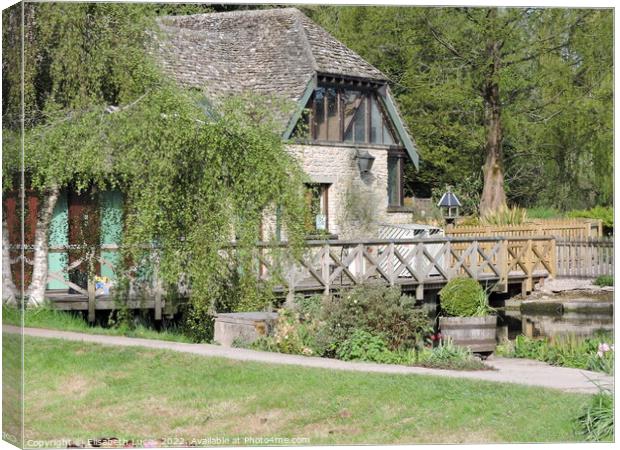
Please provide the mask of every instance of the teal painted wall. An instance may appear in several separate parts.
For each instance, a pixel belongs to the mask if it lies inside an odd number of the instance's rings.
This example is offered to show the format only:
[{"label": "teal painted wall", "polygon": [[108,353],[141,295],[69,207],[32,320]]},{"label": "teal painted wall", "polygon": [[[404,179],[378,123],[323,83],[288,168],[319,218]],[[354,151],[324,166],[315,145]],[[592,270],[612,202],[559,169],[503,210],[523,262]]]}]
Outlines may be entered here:
[{"label": "teal painted wall", "polygon": [[[105,191],[100,196],[101,220],[101,244],[120,244],[122,235],[123,197],[121,191]],[[102,250],[101,257],[114,266],[119,262],[119,252]],[[105,264],[101,264],[101,275],[113,279],[115,278],[113,270]]]},{"label": "teal painted wall", "polygon": [[[122,232],[123,197],[121,191],[105,191],[100,194],[101,232],[101,244],[120,244]],[[68,205],[66,192],[62,192],[59,198],[52,215],[49,237],[48,241],[49,245],[68,245]],[[54,272],[66,269],[68,260],[67,252],[48,254],[48,270]],[[119,261],[118,252],[102,250],[101,256],[113,266]],[[69,289],[62,281],[52,280],[47,285],[47,289]],[[101,264],[101,275],[114,279],[114,271],[105,264]]]},{"label": "teal painted wall", "polygon": [[[50,229],[48,243],[50,246],[55,245],[68,245],[68,208],[66,192],[62,192],[59,197],[55,206],[50,224]],[[58,253],[50,253],[48,255],[48,272],[57,272],[65,269],[68,261],[68,256],[66,252]],[[50,280],[47,285],[47,289],[69,289],[66,285],[60,281],[56,280]]]}]

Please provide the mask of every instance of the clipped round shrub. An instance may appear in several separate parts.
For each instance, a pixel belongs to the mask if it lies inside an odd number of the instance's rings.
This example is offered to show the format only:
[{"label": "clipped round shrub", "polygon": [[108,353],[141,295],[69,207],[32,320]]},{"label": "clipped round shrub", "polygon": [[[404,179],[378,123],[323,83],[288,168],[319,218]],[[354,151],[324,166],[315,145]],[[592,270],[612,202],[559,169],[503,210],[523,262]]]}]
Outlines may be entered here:
[{"label": "clipped round shrub", "polygon": [[456,278],[451,280],[439,291],[441,307],[445,314],[449,316],[461,317],[484,316],[489,314],[488,300],[486,293],[477,281],[469,278]]}]

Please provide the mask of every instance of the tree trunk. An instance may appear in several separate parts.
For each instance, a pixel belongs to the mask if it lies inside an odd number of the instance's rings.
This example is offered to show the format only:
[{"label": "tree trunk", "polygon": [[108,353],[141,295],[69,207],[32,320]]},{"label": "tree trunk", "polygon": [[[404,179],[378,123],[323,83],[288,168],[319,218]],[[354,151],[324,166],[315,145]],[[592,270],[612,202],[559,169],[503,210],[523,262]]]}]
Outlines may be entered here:
[{"label": "tree trunk", "polygon": [[3,263],[2,276],[3,280],[2,285],[2,302],[13,305],[16,304],[17,293],[17,289],[14,283],[11,269],[10,242],[8,232],[8,227],[5,219],[3,217],[2,222],[2,265]]},{"label": "tree trunk", "polygon": [[503,158],[502,145],[501,105],[498,80],[500,65],[500,52],[501,44],[495,40],[491,40],[487,47],[487,52],[490,59],[489,70],[485,78],[485,84],[483,90],[483,95],[485,107],[485,124],[487,133],[486,148],[486,160],[483,168],[484,184],[480,204],[480,215],[485,216],[500,211],[506,207],[506,197],[504,187]]},{"label": "tree trunk", "polygon": [[45,192],[42,206],[39,211],[35,234],[34,243],[33,271],[31,284],[28,289],[27,296],[31,305],[38,306],[42,304],[44,300],[47,281],[48,263],[48,230],[52,215],[59,196],[59,189],[56,187]]}]

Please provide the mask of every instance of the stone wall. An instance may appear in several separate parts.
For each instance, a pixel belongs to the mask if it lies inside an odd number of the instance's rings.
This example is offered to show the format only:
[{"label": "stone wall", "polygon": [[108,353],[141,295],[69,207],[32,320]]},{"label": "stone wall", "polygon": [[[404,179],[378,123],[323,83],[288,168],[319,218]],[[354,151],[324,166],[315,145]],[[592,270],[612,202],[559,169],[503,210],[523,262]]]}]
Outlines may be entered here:
[{"label": "stone wall", "polygon": [[[329,184],[328,197],[328,232],[338,235],[338,239],[347,239],[377,237],[377,226],[382,223],[411,223],[411,213],[400,212],[396,213],[388,212],[388,203],[387,192],[388,182],[387,159],[388,149],[373,147],[360,147],[376,157],[370,173],[361,175],[355,156],[357,150],[351,146],[288,145],[288,149],[300,163],[312,182]],[[270,213],[264,220],[264,238],[269,238],[275,231],[275,219]]]}]

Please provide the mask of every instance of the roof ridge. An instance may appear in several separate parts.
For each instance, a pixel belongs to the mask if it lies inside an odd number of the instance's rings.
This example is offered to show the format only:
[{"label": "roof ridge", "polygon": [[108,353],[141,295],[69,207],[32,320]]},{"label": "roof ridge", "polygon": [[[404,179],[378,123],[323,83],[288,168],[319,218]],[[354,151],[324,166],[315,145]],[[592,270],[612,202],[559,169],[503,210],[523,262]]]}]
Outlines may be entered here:
[{"label": "roof ridge", "polygon": [[249,15],[272,14],[295,13],[303,14],[298,8],[292,7],[288,7],[284,8],[253,9],[245,10],[222,11],[218,12],[201,13],[178,15],[166,15],[157,17],[157,19],[172,18],[178,19],[181,18],[204,16],[224,16]]},{"label": "roof ridge", "polygon": [[301,21],[300,15],[304,14],[296,8],[289,8],[294,10],[299,14],[295,14],[295,24],[300,31],[301,37],[303,44],[304,49],[310,60],[312,69],[317,73],[319,68],[313,53],[311,45],[304,26]]},{"label": "roof ridge", "polygon": [[[297,10],[298,14],[297,17],[301,19],[304,30],[304,34],[310,46],[310,50],[315,60],[314,54],[314,50],[307,35],[307,29],[311,29],[311,32],[322,34],[328,38],[335,46],[340,48],[347,52],[353,57],[368,68],[377,73],[380,77],[368,77],[371,78],[388,81],[389,79],[382,71],[369,62],[355,51],[353,50],[327,30],[302,12]],[[317,61],[317,66],[320,70],[320,65]]]}]

